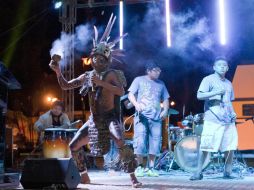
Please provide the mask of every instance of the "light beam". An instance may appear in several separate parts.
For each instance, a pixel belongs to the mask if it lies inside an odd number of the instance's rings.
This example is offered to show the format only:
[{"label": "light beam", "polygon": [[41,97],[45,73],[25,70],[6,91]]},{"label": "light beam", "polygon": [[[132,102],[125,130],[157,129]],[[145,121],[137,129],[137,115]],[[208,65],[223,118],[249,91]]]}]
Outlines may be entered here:
[{"label": "light beam", "polygon": [[[123,34],[123,22],[124,22],[123,18],[124,20],[123,15],[123,0],[120,0],[119,5],[120,14],[119,12],[120,17],[120,19],[119,23],[120,21],[119,26],[120,36],[124,35]],[[123,47],[123,39],[124,38],[120,39],[119,45],[119,49],[121,49],[122,51]]]},{"label": "light beam", "polygon": [[166,18],[166,26],[167,42],[167,46],[170,47],[171,47],[171,37],[170,22],[170,0],[165,0],[165,4]]},{"label": "light beam", "polygon": [[220,43],[223,45],[227,44],[226,43],[226,34],[225,19],[225,4],[224,0],[219,0],[219,21],[220,37]]}]

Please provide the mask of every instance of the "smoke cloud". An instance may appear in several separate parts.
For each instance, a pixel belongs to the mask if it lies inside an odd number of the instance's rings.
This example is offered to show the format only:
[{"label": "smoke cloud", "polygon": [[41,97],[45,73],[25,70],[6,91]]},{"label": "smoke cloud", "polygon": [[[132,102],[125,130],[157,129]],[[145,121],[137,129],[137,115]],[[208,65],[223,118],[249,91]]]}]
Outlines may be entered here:
[{"label": "smoke cloud", "polygon": [[[71,47],[72,42],[74,45],[74,50],[77,52],[85,52],[89,42],[92,40],[92,35],[91,37],[92,32],[91,30],[92,26],[89,24],[85,24],[87,25],[80,25],[75,28],[75,34],[71,35],[64,32],[62,32],[60,38],[54,41],[52,45],[52,49],[50,51],[51,58],[54,54],[57,54],[61,56],[62,57],[68,57],[70,54],[72,50],[71,49],[72,45]],[[64,62],[61,62],[61,64],[64,64]]]},{"label": "smoke cloud", "polygon": [[195,13],[195,10],[189,10],[183,13],[173,13],[171,16],[171,35],[172,47],[168,48],[166,44],[166,24],[164,12],[164,5],[162,2],[161,4],[151,5],[147,7],[147,12],[143,18],[137,15],[130,21],[128,22],[131,26],[128,31],[130,35],[127,38],[125,47],[127,51],[127,57],[126,55],[127,64],[135,63],[134,67],[130,66],[129,68],[132,74],[135,75],[139,74],[146,64],[147,60],[152,60],[160,64],[164,71],[178,71],[172,73],[172,78],[176,80],[182,76],[194,69],[201,68],[207,72],[211,72],[211,61],[214,57],[215,47],[215,37],[209,26],[209,19],[203,16],[201,17]]}]

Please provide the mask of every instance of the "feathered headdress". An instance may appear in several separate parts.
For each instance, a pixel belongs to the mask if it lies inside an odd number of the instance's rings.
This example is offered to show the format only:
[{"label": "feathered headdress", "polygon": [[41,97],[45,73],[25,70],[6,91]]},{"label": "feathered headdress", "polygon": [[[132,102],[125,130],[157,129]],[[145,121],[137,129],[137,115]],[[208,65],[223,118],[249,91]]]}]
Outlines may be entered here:
[{"label": "feathered headdress", "polygon": [[94,26],[95,38],[94,36],[93,43],[93,48],[91,54],[91,56],[97,54],[99,54],[105,56],[107,59],[112,58],[118,60],[113,56],[122,56],[124,55],[122,50],[118,49],[113,49],[115,46],[120,40],[129,34],[126,33],[113,41],[111,42],[109,42],[110,37],[110,33],[114,24],[115,20],[116,20],[116,16],[114,16],[114,18],[112,13],[106,28],[101,38],[98,43],[98,31],[96,27],[97,26]]}]

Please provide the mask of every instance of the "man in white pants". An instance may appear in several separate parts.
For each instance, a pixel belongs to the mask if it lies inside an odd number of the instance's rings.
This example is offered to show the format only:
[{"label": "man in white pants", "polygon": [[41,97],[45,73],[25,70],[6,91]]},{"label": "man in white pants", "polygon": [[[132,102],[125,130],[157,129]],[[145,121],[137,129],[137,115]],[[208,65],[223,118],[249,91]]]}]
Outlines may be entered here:
[{"label": "man in white pants", "polygon": [[202,172],[202,168],[203,164],[206,159],[208,152],[217,152],[219,151],[224,152],[225,158],[225,162],[224,173],[223,178],[228,179],[232,178],[231,174],[232,170],[233,152],[237,149],[238,139],[237,130],[235,124],[236,115],[232,106],[232,102],[231,102],[234,98],[234,94],[232,84],[230,81],[225,78],[225,75],[228,70],[228,63],[226,59],[222,57],[220,57],[215,60],[213,67],[215,73],[205,77],[202,81],[198,90],[197,95],[197,99],[205,101],[204,107],[205,111],[204,124],[202,133],[201,138],[200,150],[202,151],[199,155],[198,166],[197,170],[189,180],[201,180],[203,177]]}]

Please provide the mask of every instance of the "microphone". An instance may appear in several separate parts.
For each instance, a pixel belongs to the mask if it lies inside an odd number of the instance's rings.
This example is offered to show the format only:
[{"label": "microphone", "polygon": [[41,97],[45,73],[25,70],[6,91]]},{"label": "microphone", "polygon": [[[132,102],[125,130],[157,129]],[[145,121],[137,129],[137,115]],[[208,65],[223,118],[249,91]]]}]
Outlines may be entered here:
[{"label": "microphone", "polygon": [[[95,100],[99,100],[98,99],[102,92],[102,87],[100,86],[96,87],[96,86],[93,82],[92,87],[92,91],[95,92],[96,90],[95,99]],[[99,79],[102,80],[102,76],[99,75]],[[96,73],[93,74],[96,76]]]},{"label": "microphone", "polygon": [[[96,91],[95,88],[96,88],[95,83],[94,84],[91,80],[92,91],[95,92]],[[91,75],[94,76],[95,76],[95,74]]]}]

